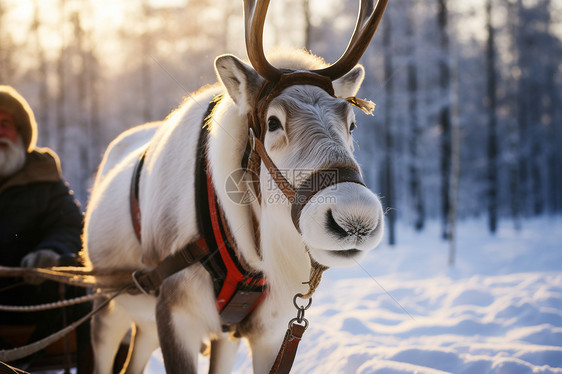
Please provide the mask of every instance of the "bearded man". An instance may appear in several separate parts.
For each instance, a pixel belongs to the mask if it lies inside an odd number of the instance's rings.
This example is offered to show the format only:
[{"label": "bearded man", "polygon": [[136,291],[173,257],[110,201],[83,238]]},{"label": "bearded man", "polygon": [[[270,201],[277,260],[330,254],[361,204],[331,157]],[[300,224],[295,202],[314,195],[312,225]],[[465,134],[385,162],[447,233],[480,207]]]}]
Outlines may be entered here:
[{"label": "bearded man", "polygon": [[[33,113],[26,100],[10,86],[0,86],[0,265],[12,267],[44,267],[76,265],[76,259],[81,246],[82,214],[78,205],[62,176],[60,165],[57,155],[49,148],[36,148],[37,126]],[[61,294],[59,284],[38,278],[28,277],[21,279],[0,278],[0,304],[9,305],[33,305],[60,300]],[[0,325],[29,324],[37,326],[30,342],[62,328],[60,310],[35,313],[0,313]],[[9,343],[0,337],[0,346],[9,347]]]},{"label": "bearded man", "polygon": [[25,99],[9,86],[0,86],[0,264],[5,266],[46,267],[59,265],[76,255],[81,247],[82,214],[78,205],[63,179],[57,155],[49,148],[36,148],[37,126],[33,113]]}]

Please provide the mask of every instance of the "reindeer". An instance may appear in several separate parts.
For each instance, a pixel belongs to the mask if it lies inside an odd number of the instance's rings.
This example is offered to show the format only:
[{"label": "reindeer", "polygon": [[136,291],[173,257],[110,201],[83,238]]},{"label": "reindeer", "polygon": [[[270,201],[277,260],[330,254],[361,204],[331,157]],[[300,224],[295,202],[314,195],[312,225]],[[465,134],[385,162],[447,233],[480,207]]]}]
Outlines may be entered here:
[{"label": "reindeer", "polygon": [[[362,101],[354,98],[364,78],[364,68],[357,64],[378,26],[388,0],[362,1],[356,27],[346,52],[333,66],[305,51],[279,51],[265,58],[261,39],[269,0],[245,0],[246,45],[251,66],[232,55],[218,56],[214,63],[219,83],[199,89],[163,121],[128,129],[110,144],[98,171],[87,209],[84,235],[86,260],[93,269],[107,271],[135,270],[134,278],[142,292],[119,295],[91,321],[96,374],[111,373],[115,354],[128,329],[134,328],[126,373],[142,373],[152,352],[160,345],[167,373],[196,373],[201,344],[210,344],[210,374],[231,372],[241,337],[249,340],[255,373],[267,373],[273,365],[294,308],[293,299],[308,293],[310,276],[333,266],[354,265],[380,242],[384,229],[383,211],[378,197],[362,184],[359,166],[354,158],[352,132],[356,123],[351,104],[364,106]],[[221,267],[211,263],[228,249],[233,253],[223,264],[233,262],[243,275],[235,286],[220,277]],[[240,193],[233,197],[230,182]],[[236,196],[253,197],[241,202]]]}]

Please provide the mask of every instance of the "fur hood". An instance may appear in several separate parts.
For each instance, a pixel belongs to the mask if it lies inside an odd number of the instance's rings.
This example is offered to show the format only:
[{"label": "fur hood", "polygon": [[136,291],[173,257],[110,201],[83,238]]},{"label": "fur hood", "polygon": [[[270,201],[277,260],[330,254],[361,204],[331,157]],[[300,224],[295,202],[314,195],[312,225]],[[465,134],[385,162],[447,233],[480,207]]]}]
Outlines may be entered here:
[{"label": "fur hood", "polygon": [[4,85],[0,85],[0,109],[10,113],[13,117],[19,133],[21,135],[24,147],[26,148],[27,152],[31,152],[36,147],[37,133],[37,124],[32,110],[27,102],[15,89],[10,86]]},{"label": "fur hood", "polygon": [[57,182],[62,180],[62,175],[60,166],[60,162],[56,154],[48,148],[36,148],[28,154],[23,168],[8,178],[2,183],[0,183],[0,193],[13,186],[24,185],[31,183],[48,182]]}]

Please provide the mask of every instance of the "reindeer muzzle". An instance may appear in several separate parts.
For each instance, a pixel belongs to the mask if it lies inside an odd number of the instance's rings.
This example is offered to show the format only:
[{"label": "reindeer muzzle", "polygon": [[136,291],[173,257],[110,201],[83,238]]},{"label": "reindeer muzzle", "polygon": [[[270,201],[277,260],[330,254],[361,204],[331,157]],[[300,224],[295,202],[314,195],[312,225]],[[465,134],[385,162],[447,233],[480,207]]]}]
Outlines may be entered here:
[{"label": "reindeer muzzle", "polygon": [[349,167],[335,167],[333,168],[321,169],[314,172],[305,180],[301,184],[295,191],[291,206],[291,216],[294,226],[300,234],[301,232],[299,223],[302,211],[307,203],[311,202],[314,196],[325,189],[331,188],[336,192],[338,184],[347,182],[359,184],[365,186],[362,176],[357,169]]}]

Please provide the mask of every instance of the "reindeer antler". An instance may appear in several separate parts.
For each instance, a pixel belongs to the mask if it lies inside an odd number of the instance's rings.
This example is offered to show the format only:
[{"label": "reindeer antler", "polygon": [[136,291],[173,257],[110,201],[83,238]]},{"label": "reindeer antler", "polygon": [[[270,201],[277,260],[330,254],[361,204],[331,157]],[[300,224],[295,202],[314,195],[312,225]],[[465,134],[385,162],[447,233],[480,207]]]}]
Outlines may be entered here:
[{"label": "reindeer antler", "polygon": [[281,75],[281,71],[270,64],[266,58],[263,49],[263,29],[267,11],[269,4],[269,0],[244,0],[245,26],[245,35],[246,47],[249,59],[255,70],[264,78],[269,81],[277,81]]},{"label": "reindeer antler", "polygon": [[[370,42],[375,32],[387,6],[388,0],[378,0],[375,7],[374,0],[361,0],[357,22],[350,41],[345,51],[338,61],[326,68],[317,70],[312,70],[312,72],[328,77],[333,81],[341,77],[351,70],[358,62],[364,53]],[[269,63],[264,55],[263,46],[263,29],[268,6],[270,0],[244,0],[245,10],[245,30],[246,46],[249,59],[253,66],[260,75],[269,81],[277,81],[282,73],[282,71],[276,68]]]},{"label": "reindeer antler", "polygon": [[359,61],[369,44],[383,16],[388,0],[378,0],[375,7],[373,0],[361,0],[357,22],[350,41],[344,53],[337,62],[324,69],[313,71],[321,75],[328,76],[330,79],[335,80],[341,77],[351,70]]}]

